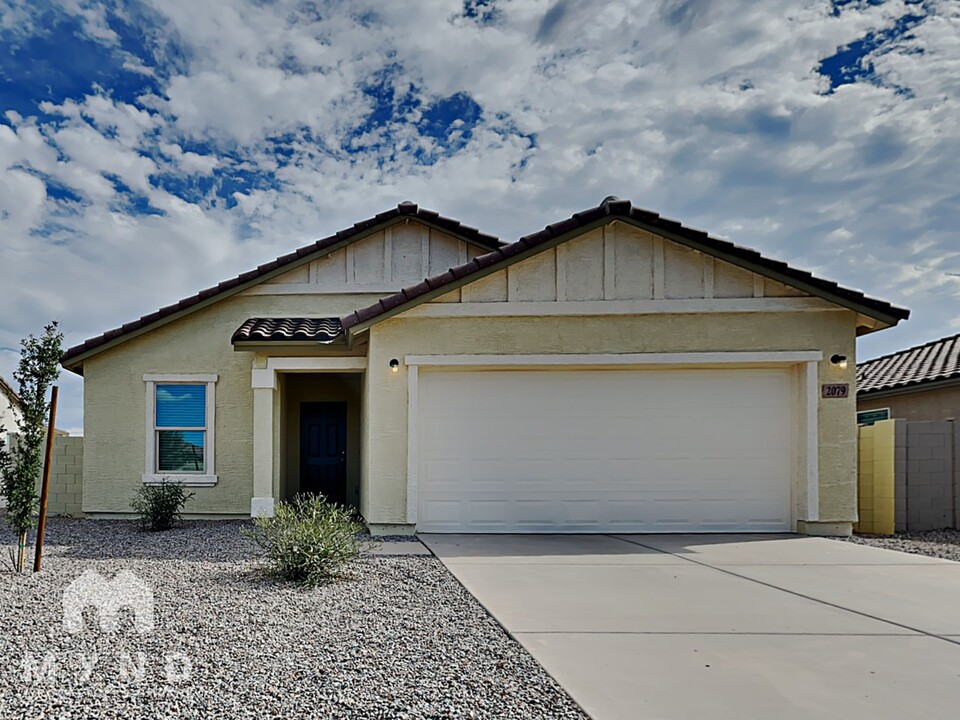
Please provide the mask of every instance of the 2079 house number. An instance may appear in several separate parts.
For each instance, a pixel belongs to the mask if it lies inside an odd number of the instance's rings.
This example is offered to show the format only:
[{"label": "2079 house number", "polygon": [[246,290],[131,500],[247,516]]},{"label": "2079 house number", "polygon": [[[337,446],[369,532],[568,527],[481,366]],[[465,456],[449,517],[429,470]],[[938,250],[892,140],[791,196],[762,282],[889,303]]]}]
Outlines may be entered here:
[{"label": "2079 house number", "polygon": [[849,383],[837,383],[835,384],[822,384],[822,398],[847,398],[849,395]]}]

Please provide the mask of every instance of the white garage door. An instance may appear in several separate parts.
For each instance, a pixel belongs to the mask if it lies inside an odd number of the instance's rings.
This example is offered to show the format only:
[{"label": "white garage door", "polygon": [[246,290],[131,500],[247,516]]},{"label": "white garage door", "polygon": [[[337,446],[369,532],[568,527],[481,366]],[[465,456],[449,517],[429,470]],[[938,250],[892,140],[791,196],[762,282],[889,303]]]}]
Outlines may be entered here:
[{"label": "white garage door", "polygon": [[428,370],[420,372],[417,441],[418,529],[423,532],[689,532],[782,531],[791,529],[790,500],[792,408],[791,377],[786,369],[713,369],[707,370],[452,371]]}]

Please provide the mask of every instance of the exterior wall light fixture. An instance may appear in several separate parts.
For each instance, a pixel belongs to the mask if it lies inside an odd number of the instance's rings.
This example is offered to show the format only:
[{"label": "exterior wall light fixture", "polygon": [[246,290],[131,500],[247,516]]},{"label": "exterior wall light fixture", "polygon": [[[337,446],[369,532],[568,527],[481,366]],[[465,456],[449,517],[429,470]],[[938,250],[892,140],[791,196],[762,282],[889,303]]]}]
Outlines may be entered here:
[{"label": "exterior wall light fixture", "polygon": [[838,354],[833,354],[830,359],[831,363],[837,366],[841,369],[846,369],[848,365],[848,361],[847,356]]},{"label": "exterior wall light fixture", "polygon": [[389,361],[389,367],[393,373],[397,373],[399,370],[399,366],[400,364],[398,359],[394,358]]}]

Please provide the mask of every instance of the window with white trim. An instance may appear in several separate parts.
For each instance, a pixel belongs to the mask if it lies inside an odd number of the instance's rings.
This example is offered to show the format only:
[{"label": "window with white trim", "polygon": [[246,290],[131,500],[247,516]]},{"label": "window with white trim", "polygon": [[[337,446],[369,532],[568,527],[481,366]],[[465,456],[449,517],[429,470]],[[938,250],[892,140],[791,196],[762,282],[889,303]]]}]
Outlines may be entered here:
[{"label": "window with white trim", "polygon": [[216,484],[217,477],[214,473],[214,435],[216,375],[187,374],[183,375],[144,375],[147,394],[147,427],[146,462],[143,480],[147,483],[157,483],[165,479],[187,485],[208,486]]}]

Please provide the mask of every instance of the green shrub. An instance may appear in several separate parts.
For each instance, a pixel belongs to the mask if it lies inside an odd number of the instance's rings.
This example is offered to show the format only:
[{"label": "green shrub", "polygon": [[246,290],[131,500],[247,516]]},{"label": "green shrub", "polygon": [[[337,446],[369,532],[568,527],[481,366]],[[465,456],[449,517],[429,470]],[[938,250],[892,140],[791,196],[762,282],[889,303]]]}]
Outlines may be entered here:
[{"label": "green shrub", "polygon": [[138,491],[131,504],[132,509],[137,513],[142,528],[153,531],[161,531],[170,529],[177,522],[181,519],[181,512],[187,501],[194,496],[194,492],[187,492],[182,485],[163,478],[158,485],[143,485]]},{"label": "green shrub", "polygon": [[265,551],[270,572],[278,578],[314,585],[339,575],[344,565],[360,554],[364,543],[357,536],[363,529],[350,509],[327,502],[323,496],[297,495],[292,501],[276,503],[274,517],[257,517],[252,528],[243,528],[244,534],[253,540]]}]

